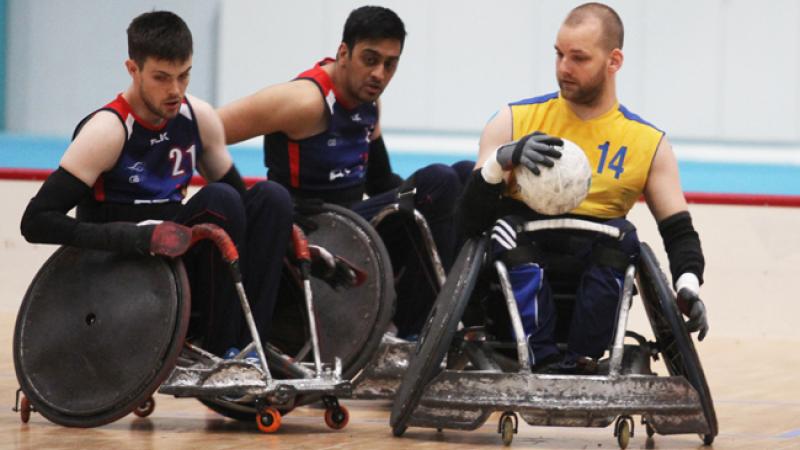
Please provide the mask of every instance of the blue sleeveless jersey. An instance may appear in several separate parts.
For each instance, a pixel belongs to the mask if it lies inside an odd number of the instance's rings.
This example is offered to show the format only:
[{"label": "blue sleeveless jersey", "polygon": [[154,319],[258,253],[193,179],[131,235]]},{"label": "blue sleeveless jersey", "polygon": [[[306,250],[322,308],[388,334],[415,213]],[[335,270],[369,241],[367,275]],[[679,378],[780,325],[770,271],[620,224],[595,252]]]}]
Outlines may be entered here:
[{"label": "blue sleeveless jersey", "polygon": [[[126,140],[119,158],[112,169],[100,175],[93,186],[94,200],[101,203],[136,204],[157,204],[173,202],[180,203],[184,198],[198,159],[202,153],[202,146],[195,117],[188,100],[184,99],[177,116],[167,121],[161,127],[155,127],[137,117],[128,103],[120,93],[116,99],[97,111],[111,111],[119,117],[126,131]],[[85,122],[92,116],[90,115],[79,124],[75,132],[75,137]]]},{"label": "blue sleeveless jersey", "polygon": [[328,117],[328,128],[323,132],[314,136],[296,141],[288,138],[284,133],[275,133],[265,136],[264,144],[265,156],[265,164],[268,169],[268,178],[285,186],[291,191],[313,196],[316,192],[325,197],[340,190],[364,189],[369,147],[369,137],[374,129],[378,120],[378,112],[376,104],[372,102],[349,108],[342,104],[334,88],[332,80],[321,66],[334,61],[326,58],[311,69],[300,74],[296,79],[305,79],[313,81],[319,87]]}]

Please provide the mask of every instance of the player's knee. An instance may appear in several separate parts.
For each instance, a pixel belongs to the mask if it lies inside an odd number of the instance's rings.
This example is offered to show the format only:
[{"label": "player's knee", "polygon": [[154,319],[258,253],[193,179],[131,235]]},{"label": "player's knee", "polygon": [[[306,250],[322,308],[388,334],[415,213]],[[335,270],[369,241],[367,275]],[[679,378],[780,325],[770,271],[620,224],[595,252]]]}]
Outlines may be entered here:
[{"label": "player's knee", "polygon": [[236,189],[229,185],[224,183],[210,183],[195,194],[198,197],[203,201],[205,209],[215,215],[218,215],[225,220],[234,220],[244,217],[244,207],[239,194]]},{"label": "player's knee", "polygon": [[417,198],[418,206],[422,206],[426,204],[434,204],[446,208],[453,208],[461,190],[461,182],[458,174],[453,167],[443,164],[433,164],[419,170],[414,174],[414,178],[417,189]]},{"label": "player's knee", "polygon": [[623,238],[619,243],[619,249],[628,255],[634,257],[639,254],[640,244],[635,226],[629,221],[623,218],[608,220],[605,224],[619,228],[624,234]]},{"label": "player's knee", "polygon": [[465,186],[475,167],[475,162],[470,160],[462,160],[451,165],[452,169],[454,170],[457,175],[462,186]]},{"label": "player's knee", "polygon": [[261,209],[272,217],[279,220],[284,220],[288,223],[291,223],[293,212],[293,204],[291,196],[284,186],[272,181],[264,181],[255,184],[248,191],[248,208],[254,206]]}]

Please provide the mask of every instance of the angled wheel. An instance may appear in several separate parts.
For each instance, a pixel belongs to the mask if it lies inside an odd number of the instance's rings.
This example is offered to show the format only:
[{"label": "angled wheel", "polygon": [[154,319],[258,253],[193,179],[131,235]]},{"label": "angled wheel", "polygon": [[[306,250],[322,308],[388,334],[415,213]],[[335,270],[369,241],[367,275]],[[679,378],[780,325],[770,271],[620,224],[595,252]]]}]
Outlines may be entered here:
[{"label": "angled wheel", "polygon": [[151,395],[145,402],[139,405],[134,409],[133,413],[137,416],[141,418],[148,417],[154,410],[156,405],[154,399]]},{"label": "angled wheel", "polygon": [[431,310],[407,369],[396,394],[391,415],[390,423],[394,436],[401,436],[405,431],[410,418],[430,380],[439,372],[441,363],[450,345],[458,324],[475,286],[486,250],[486,238],[470,239],[465,243],[446,280]]},{"label": "angled wheel", "polygon": [[173,369],[183,343],[189,320],[190,303],[188,282],[182,261],[142,255],[128,255],[62,246],[43,265],[29,287],[19,309],[14,334],[13,354],[17,379],[34,409],[53,422],[71,427],[93,427],[111,422],[128,414],[147,401]]},{"label": "angled wheel", "polygon": [[337,406],[339,407],[327,409],[324,416],[325,421],[326,425],[332,429],[339,430],[344,428],[348,424],[349,420],[349,412],[347,408],[341,405]]},{"label": "angled wheel", "polygon": [[660,351],[670,374],[685,377],[698,393],[709,431],[701,436],[705,445],[710,445],[718,433],[718,424],[711,394],[696,349],[679,310],[672,290],[651,249],[646,243],[642,243],[639,267],[637,274],[639,290]]},{"label": "angled wheel", "polygon": [[281,427],[281,414],[277,409],[270,407],[263,407],[256,416],[257,427],[264,433],[274,433]]}]

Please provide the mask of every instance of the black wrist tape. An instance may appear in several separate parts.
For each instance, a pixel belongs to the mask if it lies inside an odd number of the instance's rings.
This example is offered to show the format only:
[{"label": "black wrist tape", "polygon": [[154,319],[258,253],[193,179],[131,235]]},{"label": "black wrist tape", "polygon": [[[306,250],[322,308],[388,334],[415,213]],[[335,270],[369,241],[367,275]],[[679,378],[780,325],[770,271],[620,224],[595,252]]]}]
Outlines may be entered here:
[{"label": "black wrist tape", "polygon": [[688,272],[694,273],[702,283],[705,262],[698,233],[694,229],[689,211],[684,211],[666,218],[658,223],[659,230],[664,242],[665,249],[668,255],[673,284],[681,274]]}]

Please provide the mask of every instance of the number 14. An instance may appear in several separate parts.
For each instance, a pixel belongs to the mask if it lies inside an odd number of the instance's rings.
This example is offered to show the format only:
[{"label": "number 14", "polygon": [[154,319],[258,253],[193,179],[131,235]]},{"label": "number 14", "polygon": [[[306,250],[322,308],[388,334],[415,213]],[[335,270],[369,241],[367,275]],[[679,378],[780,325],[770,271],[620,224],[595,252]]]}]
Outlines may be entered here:
[{"label": "number 14", "polygon": [[[623,165],[627,150],[627,146],[622,146],[611,159],[607,167],[611,170],[615,172],[614,178],[619,179],[624,170]],[[606,165],[606,160],[609,152],[610,144],[607,140],[604,144],[598,146],[602,153],[601,154],[597,169],[598,174],[602,173]]]}]

